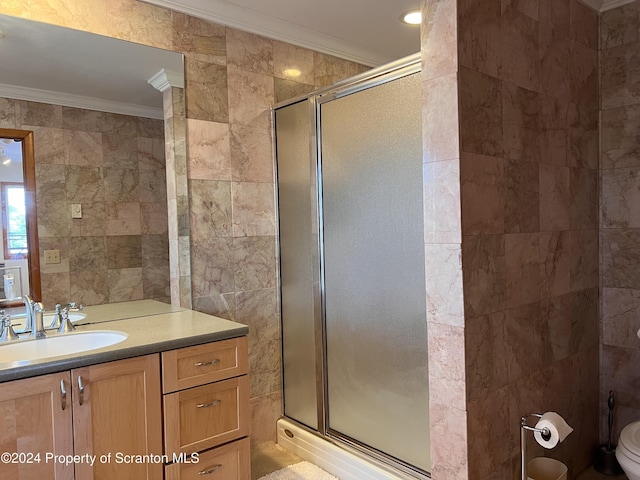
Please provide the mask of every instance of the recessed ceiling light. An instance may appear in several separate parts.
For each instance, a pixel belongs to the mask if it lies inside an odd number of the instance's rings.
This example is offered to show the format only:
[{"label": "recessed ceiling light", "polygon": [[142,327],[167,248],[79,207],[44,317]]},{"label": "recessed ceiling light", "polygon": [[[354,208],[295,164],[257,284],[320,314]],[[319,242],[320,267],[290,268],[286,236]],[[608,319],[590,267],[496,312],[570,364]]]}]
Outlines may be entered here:
[{"label": "recessed ceiling light", "polygon": [[400,18],[400,22],[410,25],[421,25],[421,14],[420,10],[412,10],[404,13]]},{"label": "recessed ceiling light", "polygon": [[302,72],[298,69],[296,68],[288,68],[283,71],[283,74],[288,77],[296,77],[300,76]]}]

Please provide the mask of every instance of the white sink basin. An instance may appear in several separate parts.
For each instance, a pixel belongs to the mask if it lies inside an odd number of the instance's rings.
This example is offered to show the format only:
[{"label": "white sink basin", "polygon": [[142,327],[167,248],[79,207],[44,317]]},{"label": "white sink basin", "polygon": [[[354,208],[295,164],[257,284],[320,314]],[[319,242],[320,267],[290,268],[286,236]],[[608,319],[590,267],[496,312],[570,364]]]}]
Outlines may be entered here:
[{"label": "white sink basin", "polygon": [[[86,314],[85,313],[77,312],[69,312],[68,316],[70,321],[73,323],[75,323],[86,318]],[[44,317],[44,325],[48,327],[48,325],[50,325],[53,320],[54,315],[53,313],[51,314],[45,314]]]},{"label": "white sink basin", "polygon": [[116,331],[92,331],[86,332],[69,333],[40,339],[26,339],[0,345],[0,363],[18,362],[20,363],[57,356],[73,354],[97,349],[116,344],[123,341],[129,336],[125,333]]}]

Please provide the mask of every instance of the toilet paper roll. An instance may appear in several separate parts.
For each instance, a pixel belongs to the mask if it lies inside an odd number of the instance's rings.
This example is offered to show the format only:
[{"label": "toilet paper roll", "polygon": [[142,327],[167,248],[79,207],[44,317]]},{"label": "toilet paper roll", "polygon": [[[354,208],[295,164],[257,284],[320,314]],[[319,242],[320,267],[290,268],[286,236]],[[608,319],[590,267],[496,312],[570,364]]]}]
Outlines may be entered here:
[{"label": "toilet paper roll", "polygon": [[538,431],[534,432],[534,438],[539,444],[545,448],[550,449],[554,448],[558,443],[563,441],[573,430],[557,412],[545,412],[535,426],[538,429],[548,428],[550,434],[550,438],[543,438],[543,433]]}]

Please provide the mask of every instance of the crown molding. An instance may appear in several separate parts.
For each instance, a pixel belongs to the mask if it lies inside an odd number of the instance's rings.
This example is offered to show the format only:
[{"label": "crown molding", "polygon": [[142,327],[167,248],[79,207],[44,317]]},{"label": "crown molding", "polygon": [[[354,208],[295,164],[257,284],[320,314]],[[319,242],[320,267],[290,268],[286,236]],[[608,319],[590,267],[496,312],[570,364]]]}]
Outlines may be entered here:
[{"label": "crown molding", "polygon": [[141,117],[157,119],[163,119],[163,109],[100,99],[96,98],[51,91],[24,87],[4,84],[0,84],[0,97],[44,103],[85,109]]},{"label": "crown molding", "polygon": [[580,2],[599,12],[602,12],[616,8],[635,1],[636,0],[580,0]]},{"label": "crown molding", "polygon": [[218,24],[223,25],[306,48],[369,66],[377,66],[387,63],[388,59],[382,57],[364,47],[318,31],[314,31],[228,2],[224,0],[190,0],[186,3],[180,0],[142,0],[145,2],[183,13]]},{"label": "crown molding", "polygon": [[162,69],[146,82],[161,92],[163,92],[172,87],[180,88],[184,88],[184,77],[181,73],[168,69]]}]

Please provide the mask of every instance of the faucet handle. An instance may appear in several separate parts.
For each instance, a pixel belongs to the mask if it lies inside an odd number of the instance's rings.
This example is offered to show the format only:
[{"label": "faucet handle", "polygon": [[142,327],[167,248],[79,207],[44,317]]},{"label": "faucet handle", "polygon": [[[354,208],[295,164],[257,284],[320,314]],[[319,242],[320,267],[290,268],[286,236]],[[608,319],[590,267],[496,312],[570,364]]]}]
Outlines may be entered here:
[{"label": "faucet handle", "polygon": [[75,302],[71,302],[67,305],[70,312],[71,311],[82,311],[83,309],[83,305],[81,304],[79,305]]},{"label": "faucet handle", "polygon": [[57,332],[59,333],[67,333],[76,330],[76,327],[70,322],[69,317],[69,307],[63,307],[60,314],[61,316],[59,329],[58,327]]},{"label": "faucet handle", "polygon": [[71,302],[65,305],[57,304],[55,306],[55,312],[51,323],[49,328],[58,328],[63,330],[58,330],[64,332],[68,331],[75,330],[75,326],[73,329],[68,329],[68,327],[62,327],[65,321],[63,318],[62,313],[66,311],[67,319],[68,322],[68,311],[80,311],[83,309],[83,305],[79,305],[75,302]]},{"label": "faucet handle", "polygon": [[61,323],[61,313],[62,305],[60,304],[56,304],[54,314],[51,323],[49,327],[50,329],[57,328]]},{"label": "faucet handle", "polygon": [[19,337],[12,328],[10,315],[8,315],[4,310],[0,310],[0,324],[2,327],[2,332],[0,335],[0,342],[4,342],[11,341],[19,339]]},{"label": "faucet handle", "polygon": [[58,304],[56,306],[56,311],[66,308],[69,311],[79,311],[83,310],[83,305],[79,304],[75,302],[70,302],[64,305]]}]

